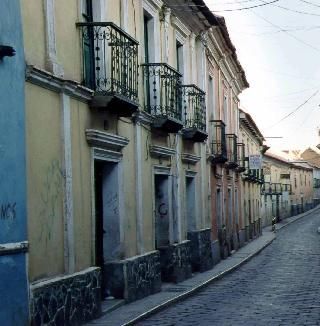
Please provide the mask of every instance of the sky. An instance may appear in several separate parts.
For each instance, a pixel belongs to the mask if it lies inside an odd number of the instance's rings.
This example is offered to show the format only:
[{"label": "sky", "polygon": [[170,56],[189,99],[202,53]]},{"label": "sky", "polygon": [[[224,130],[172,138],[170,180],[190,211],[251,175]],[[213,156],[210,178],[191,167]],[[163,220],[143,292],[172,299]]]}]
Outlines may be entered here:
[{"label": "sky", "polygon": [[[224,16],[231,39],[236,48],[238,58],[245,71],[250,87],[240,95],[241,106],[252,116],[265,137],[284,137],[282,138],[266,138],[266,143],[273,148],[278,150],[287,149],[303,149],[309,146],[314,146],[320,143],[318,132],[320,124],[320,0],[206,0],[208,7],[219,15]],[[260,7],[247,9],[256,6]]]}]

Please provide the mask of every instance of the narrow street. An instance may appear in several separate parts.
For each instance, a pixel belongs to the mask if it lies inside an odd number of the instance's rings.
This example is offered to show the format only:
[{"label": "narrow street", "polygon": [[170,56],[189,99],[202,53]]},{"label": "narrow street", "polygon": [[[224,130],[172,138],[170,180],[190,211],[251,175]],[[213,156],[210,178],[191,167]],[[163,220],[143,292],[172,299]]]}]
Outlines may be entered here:
[{"label": "narrow street", "polygon": [[276,240],[256,257],[236,271],[192,297],[142,321],[137,325],[172,325],[264,325],[320,325],[320,235],[316,232],[320,224],[320,211],[316,210],[315,212],[279,231]]}]

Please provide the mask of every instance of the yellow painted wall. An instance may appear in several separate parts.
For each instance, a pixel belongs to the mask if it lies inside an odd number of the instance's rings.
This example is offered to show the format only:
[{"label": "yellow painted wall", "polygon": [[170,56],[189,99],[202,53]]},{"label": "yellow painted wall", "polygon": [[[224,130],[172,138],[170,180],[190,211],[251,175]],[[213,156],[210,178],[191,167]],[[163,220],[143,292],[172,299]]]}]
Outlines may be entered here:
[{"label": "yellow painted wall", "polygon": [[23,25],[23,34],[25,46],[25,55],[27,63],[36,65],[41,68],[45,68],[45,50],[45,33],[44,14],[43,0],[21,0],[21,6]]},{"label": "yellow painted wall", "polygon": [[75,1],[55,0],[55,12],[56,34],[57,60],[59,64],[61,64],[64,70],[64,78],[74,80],[81,82],[82,80],[82,61],[82,53],[81,44],[80,29],[76,27],[76,24],[79,20],[79,14],[80,10],[78,6],[79,1]]},{"label": "yellow painted wall", "polygon": [[61,170],[60,115],[60,100],[59,95],[37,86],[26,83],[26,133],[27,155],[27,187],[28,199],[27,203],[28,209],[28,239],[30,244],[29,255],[29,276],[31,281],[41,278],[63,273],[64,272],[63,225],[63,176]]},{"label": "yellow painted wall", "polygon": [[85,130],[90,128],[90,112],[87,104],[71,99],[70,103],[71,117],[72,164],[73,190],[74,233],[75,261],[75,267],[76,271],[79,271],[90,266],[93,262],[92,252],[93,248],[92,247],[93,243],[92,238],[94,225],[93,225],[91,201],[92,196],[91,185],[91,150],[86,141]]}]

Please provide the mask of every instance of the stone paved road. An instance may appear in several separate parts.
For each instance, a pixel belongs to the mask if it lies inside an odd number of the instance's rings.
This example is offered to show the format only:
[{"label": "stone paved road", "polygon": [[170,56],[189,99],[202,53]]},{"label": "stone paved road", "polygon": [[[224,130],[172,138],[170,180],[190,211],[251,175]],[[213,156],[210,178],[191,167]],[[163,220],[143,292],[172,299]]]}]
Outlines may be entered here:
[{"label": "stone paved road", "polygon": [[137,324],[146,326],[201,325],[243,325],[248,326],[255,325],[320,325],[320,234],[317,233],[317,229],[320,225],[320,213],[318,209],[313,215],[307,216],[283,229],[277,233],[277,239],[261,253],[239,269],[190,298],[152,316]]}]

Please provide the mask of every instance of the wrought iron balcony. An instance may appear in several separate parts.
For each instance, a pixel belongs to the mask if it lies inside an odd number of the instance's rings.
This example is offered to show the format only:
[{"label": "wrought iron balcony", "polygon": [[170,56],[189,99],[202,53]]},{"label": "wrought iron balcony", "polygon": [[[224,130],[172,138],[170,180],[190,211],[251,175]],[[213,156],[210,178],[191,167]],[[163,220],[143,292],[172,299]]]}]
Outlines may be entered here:
[{"label": "wrought iron balcony", "polygon": [[210,122],[210,126],[212,131],[211,152],[211,157],[210,155],[211,162],[215,164],[220,163],[225,163],[227,160],[227,152],[226,141],[225,126],[224,122],[220,120],[211,120]]},{"label": "wrought iron balcony", "polygon": [[81,28],[83,59],[83,71],[84,85],[95,91],[91,104],[92,107],[107,108],[121,116],[131,116],[138,108],[138,42],[112,22],[92,22],[90,23],[77,23],[76,25]]},{"label": "wrought iron balcony", "polygon": [[226,134],[227,148],[227,157],[228,161],[226,162],[226,166],[230,169],[236,169],[234,168],[238,167],[237,148],[237,136],[234,134]]},{"label": "wrought iron balcony", "polygon": [[238,168],[237,166],[236,170],[238,173],[245,172],[246,168],[245,161],[245,144],[243,143],[237,143],[237,154]]},{"label": "wrought iron balcony", "polygon": [[265,182],[263,185],[262,189],[262,193],[266,195],[282,195],[282,184],[280,183],[275,183]]},{"label": "wrought iron balcony", "polygon": [[253,177],[252,181],[256,183],[262,184],[264,183],[264,179],[263,170],[259,169],[252,169],[251,168],[250,173]]},{"label": "wrought iron balcony", "polygon": [[146,63],[141,65],[143,70],[144,83],[145,99],[144,107],[146,111],[150,113],[155,118],[154,121],[153,126],[172,133],[176,133],[183,128],[182,115],[181,88],[181,79],[182,75],[172,67],[165,63]]},{"label": "wrought iron balcony", "polygon": [[285,192],[289,192],[287,193],[292,194],[292,188],[291,184],[282,184],[282,191]]},{"label": "wrought iron balcony", "polygon": [[197,142],[201,142],[207,139],[208,135],[206,132],[206,111],[205,96],[205,92],[203,91],[195,85],[182,85],[182,100],[183,108],[184,122],[183,137]]}]

